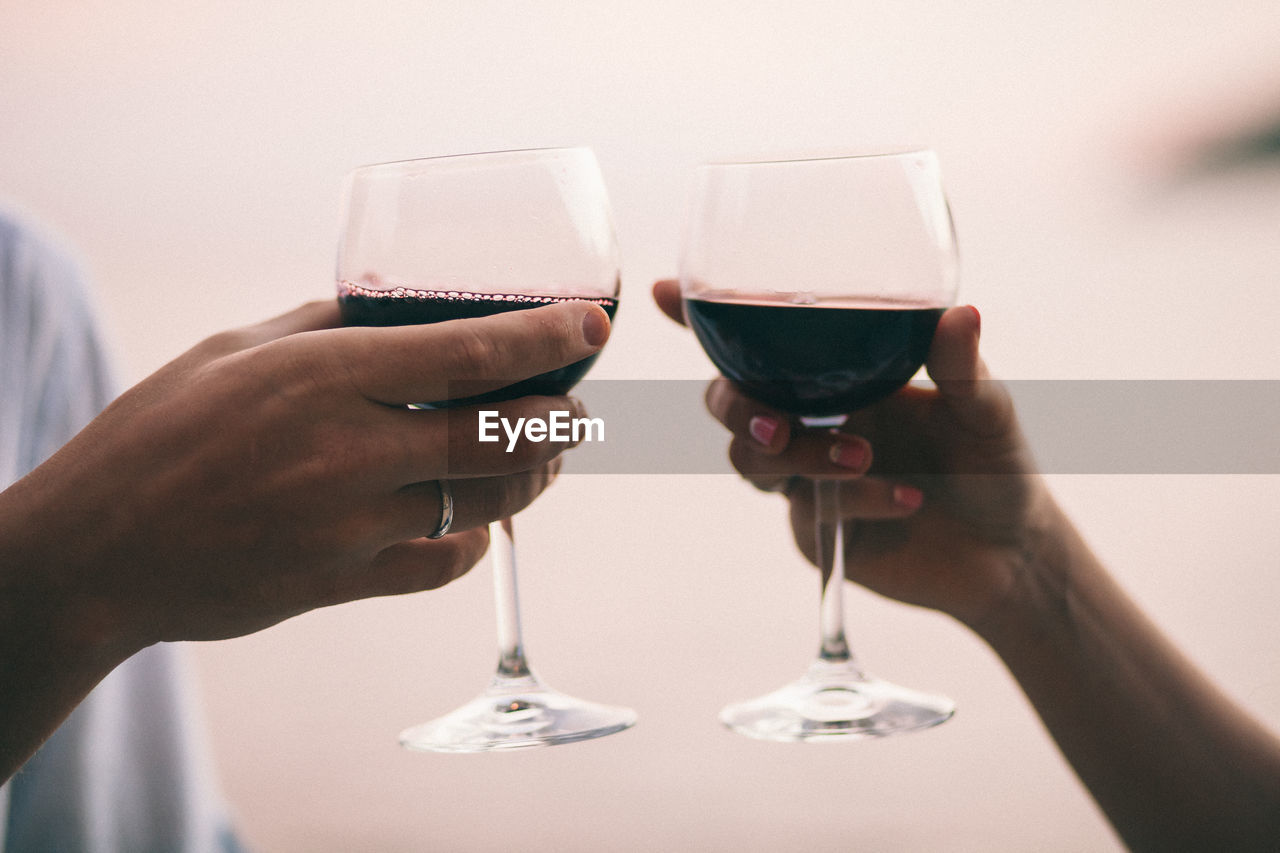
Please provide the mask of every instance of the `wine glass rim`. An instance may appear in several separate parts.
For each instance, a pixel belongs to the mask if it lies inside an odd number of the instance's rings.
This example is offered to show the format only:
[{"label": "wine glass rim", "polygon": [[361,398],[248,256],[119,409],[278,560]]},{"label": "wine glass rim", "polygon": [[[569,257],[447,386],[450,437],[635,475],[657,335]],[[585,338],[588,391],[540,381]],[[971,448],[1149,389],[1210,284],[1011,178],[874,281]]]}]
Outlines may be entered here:
[{"label": "wine glass rim", "polygon": [[760,166],[862,160],[889,159],[904,157],[925,155],[936,156],[936,150],[927,146],[909,145],[879,148],[857,152],[831,152],[800,154],[789,156],[717,160],[700,164],[703,169],[743,166]]},{"label": "wine glass rim", "polygon": [[575,146],[551,146],[450,153],[368,163],[353,167],[352,173],[374,170],[410,167],[419,164],[468,158],[483,158],[515,155],[562,154],[585,152],[594,156],[591,147],[583,145]]}]

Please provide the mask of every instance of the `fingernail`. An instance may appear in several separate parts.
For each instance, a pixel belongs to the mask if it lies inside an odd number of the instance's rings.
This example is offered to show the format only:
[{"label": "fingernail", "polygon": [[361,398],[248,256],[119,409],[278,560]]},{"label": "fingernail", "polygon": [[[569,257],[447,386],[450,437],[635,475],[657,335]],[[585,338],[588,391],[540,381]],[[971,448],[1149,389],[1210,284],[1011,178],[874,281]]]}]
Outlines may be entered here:
[{"label": "fingernail", "polygon": [[595,347],[602,346],[608,338],[609,332],[609,322],[603,310],[597,307],[593,307],[588,309],[583,318],[582,329],[584,338],[589,345]]},{"label": "fingernail", "polygon": [[905,485],[896,485],[893,490],[893,498],[895,503],[899,506],[913,510],[918,508],[922,505],[924,497],[923,492],[916,488]]},{"label": "fingernail", "polygon": [[751,418],[749,422],[749,432],[752,438],[763,446],[769,446],[779,427],[779,421],[771,416],[758,415]]},{"label": "fingernail", "polygon": [[837,442],[831,446],[828,454],[832,463],[843,467],[853,469],[859,469],[863,467],[867,458],[867,450],[865,446],[859,443],[849,442]]}]

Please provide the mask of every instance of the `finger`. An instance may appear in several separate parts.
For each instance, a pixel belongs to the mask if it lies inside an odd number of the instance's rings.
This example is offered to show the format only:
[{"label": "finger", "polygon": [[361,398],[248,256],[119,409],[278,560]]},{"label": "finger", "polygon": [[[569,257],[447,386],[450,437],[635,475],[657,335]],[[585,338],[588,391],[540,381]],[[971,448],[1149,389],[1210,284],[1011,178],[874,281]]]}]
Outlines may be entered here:
[{"label": "finger", "polygon": [[349,327],[337,331],[334,344],[356,387],[369,399],[394,406],[467,397],[506,387],[515,382],[570,365],[596,354],[607,340],[610,329],[608,317],[600,306],[579,299],[480,318],[443,322],[427,326]]},{"label": "finger", "polygon": [[[913,486],[878,477],[865,477],[854,481],[842,482],[839,489],[839,512],[841,520],[879,520],[908,518],[919,510],[924,501],[924,494]],[[793,526],[800,525],[796,529],[811,538],[816,520],[814,489],[808,481],[800,480],[788,491]]]},{"label": "finger", "polygon": [[364,575],[359,597],[367,597],[403,594],[438,588],[462,576],[479,561],[487,549],[489,540],[487,527],[481,527],[449,535],[437,540],[421,538],[398,543],[379,552]]},{"label": "finger", "polygon": [[759,490],[768,493],[786,493],[796,478],[790,475],[776,474],[746,474],[742,475],[750,484]]},{"label": "finger", "polygon": [[772,489],[780,479],[801,476],[813,479],[852,479],[863,475],[872,463],[871,445],[859,436],[823,432],[803,432],[794,437],[783,453],[771,453],[763,450],[753,440],[736,437],[730,446],[729,455],[731,463],[739,473],[754,483],[758,480]]},{"label": "finger", "polygon": [[655,303],[669,318],[682,325],[687,325],[684,313],[679,283],[677,280],[658,280],[653,286],[652,292]]},{"label": "finger", "polygon": [[222,356],[252,348],[286,336],[303,332],[334,328],[342,325],[337,300],[318,300],[303,304],[285,313],[258,323],[222,332],[210,337],[201,343],[202,355],[209,357]]},{"label": "finger", "polygon": [[[453,518],[449,533],[470,530],[513,515],[524,509],[546,489],[559,473],[561,462],[557,459],[535,469],[498,477],[449,480],[452,496]],[[438,529],[442,514],[442,501],[438,481],[411,484],[401,488],[393,498],[389,515],[396,523],[391,535],[395,538],[410,538],[430,535]]]},{"label": "finger", "polygon": [[785,450],[791,439],[791,420],[785,413],[757,401],[741,392],[730,380],[720,377],[710,383],[707,388],[704,399],[709,412],[738,438],[750,439],[761,452],[777,454]]},{"label": "finger", "polygon": [[511,474],[539,467],[580,443],[585,433],[586,409],[575,398],[532,396],[492,404],[435,410],[389,408],[372,413],[379,426],[365,430],[363,436],[375,456],[372,460],[357,456],[352,462],[366,469],[377,469],[395,486],[444,478],[460,479]]},{"label": "finger", "polygon": [[260,337],[262,343],[292,334],[334,328],[341,325],[340,309],[334,299],[310,301],[292,310],[249,327],[247,331]]},{"label": "finger", "polygon": [[985,436],[999,435],[1011,431],[1014,421],[1013,405],[1006,388],[993,379],[979,356],[980,318],[976,308],[966,306],[950,308],[939,321],[931,347],[927,368],[940,393],[965,428]]}]

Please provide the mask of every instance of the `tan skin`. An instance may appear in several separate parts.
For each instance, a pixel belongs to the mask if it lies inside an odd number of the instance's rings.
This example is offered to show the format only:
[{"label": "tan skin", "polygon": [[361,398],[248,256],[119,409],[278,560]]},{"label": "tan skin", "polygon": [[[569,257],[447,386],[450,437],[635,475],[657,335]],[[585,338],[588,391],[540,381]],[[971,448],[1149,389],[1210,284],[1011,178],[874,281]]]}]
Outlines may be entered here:
[{"label": "tan skin", "polygon": [[[1127,845],[1138,851],[1275,850],[1280,836],[1280,740],[1232,702],[1182,656],[1118,587],[1054,501],[1032,463],[1006,389],[991,379],[977,352],[981,321],[975,309],[960,306],[942,315],[926,367],[935,387],[912,387],[851,416],[842,436],[805,429],[786,415],[748,398],[723,379],[713,382],[707,394],[708,410],[732,432],[730,460],[757,487],[787,494],[796,544],[812,558],[814,519],[811,478],[841,480],[841,511],[847,528],[847,577],[890,598],[947,612],[981,636],[1008,666],[1064,754]],[[668,317],[684,323],[677,282],[659,281],[653,298]],[[927,478],[893,473],[929,471]]]},{"label": "tan skin", "polygon": [[[524,442],[515,449],[477,442],[473,410],[419,411],[405,404],[479,393],[577,361],[599,350],[609,333],[608,318],[597,305],[570,302],[488,318],[423,327],[341,328],[335,302],[312,303],[271,321],[209,338],[121,396],[52,458],[0,495],[0,780],[12,774],[102,677],[135,652],[157,641],[218,639],[248,634],[310,609],[356,599],[436,588],[465,573],[487,550],[487,523],[511,515],[530,503],[554,478],[565,443]],[[506,417],[541,417],[579,405],[564,397],[527,397],[493,406]],[[427,539],[441,517],[440,479],[449,479],[456,503],[452,530],[441,539]]]}]

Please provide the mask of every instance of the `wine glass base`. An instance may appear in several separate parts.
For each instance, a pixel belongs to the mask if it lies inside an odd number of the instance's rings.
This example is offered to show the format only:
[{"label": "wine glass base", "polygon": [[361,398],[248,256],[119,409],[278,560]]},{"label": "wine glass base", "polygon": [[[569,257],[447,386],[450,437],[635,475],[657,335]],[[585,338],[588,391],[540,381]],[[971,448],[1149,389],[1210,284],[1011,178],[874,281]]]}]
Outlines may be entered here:
[{"label": "wine glass base", "polygon": [[954,703],[946,697],[924,693],[865,676],[850,664],[835,664],[819,661],[800,680],[759,698],[725,707],[720,714],[720,721],[735,732],[758,739],[787,742],[852,740],[882,737],[929,728],[950,719],[955,709]]},{"label": "wine glass base", "polygon": [[515,688],[494,686],[463,706],[440,718],[405,730],[399,737],[401,745],[411,750],[458,753],[468,753],[524,749],[568,743],[601,737],[622,731],[635,724],[636,714],[631,709],[586,702],[531,682]]}]

